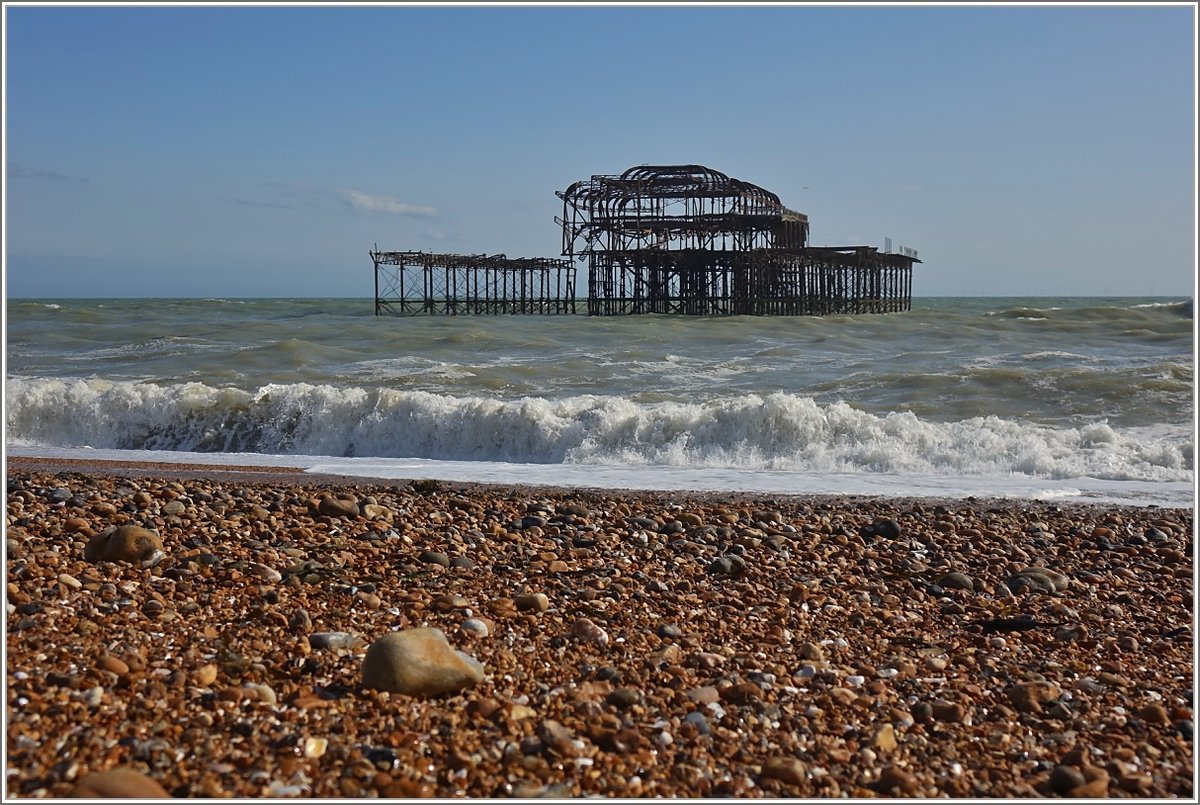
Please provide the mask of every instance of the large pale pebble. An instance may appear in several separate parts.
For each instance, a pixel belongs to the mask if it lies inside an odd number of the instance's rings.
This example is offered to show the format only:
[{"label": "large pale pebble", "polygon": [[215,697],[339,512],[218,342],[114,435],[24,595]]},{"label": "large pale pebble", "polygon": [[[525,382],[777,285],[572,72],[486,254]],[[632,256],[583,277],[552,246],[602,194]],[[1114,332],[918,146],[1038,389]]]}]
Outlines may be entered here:
[{"label": "large pale pebble", "polygon": [[323,515],[334,517],[357,517],[359,513],[359,507],[356,501],[349,499],[343,499],[326,496],[321,499],[318,504],[318,512]]},{"label": "large pale pebble", "polygon": [[119,767],[103,772],[91,772],[83,776],[68,793],[68,797],[92,799],[106,798],[127,799],[147,799],[170,798],[170,794],[155,780],[130,768]]},{"label": "large pale pebble", "polygon": [[772,757],[763,767],[761,777],[769,779],[775,779],[794,786],[801,785],[805,782],[807,775],[807,767],[802,761],[794,757]]},{"label": "large pale pebble", "polygon": [[110,532],[99,534],[89,540],[84,549],[84,559],[90,563],[125,561],[137,563],[148,559],[157,551],[161,555],[163,545],[159,535],[139,526],[127,524],[118,527]]},{"label": "large pale pebble", "polygon": [[439,628],[415,628],[390,633],[376,640],[368,649],[362,665],[362,683],[364,687],[422,697],[426,697],[466,689],[478,683],[484,676],[483,665],[470,656],[453,648]]},{"label": "large pale pebble", "polygon": [[595,643],[601,646],[606,646],[609,641],[609,637],[606,631],[595,623],[590,619],[585,617],[581,617],[572,624],[571,635],[581,642],[590,642]]}]

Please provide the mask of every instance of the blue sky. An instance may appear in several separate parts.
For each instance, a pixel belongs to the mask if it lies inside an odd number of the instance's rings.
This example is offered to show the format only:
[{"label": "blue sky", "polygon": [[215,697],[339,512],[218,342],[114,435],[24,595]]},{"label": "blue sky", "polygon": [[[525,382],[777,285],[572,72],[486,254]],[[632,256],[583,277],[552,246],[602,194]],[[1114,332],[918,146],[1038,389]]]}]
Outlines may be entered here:
[{"label": "blue sky", "polygon": [[638,164],[698,163],[765,187],[810,217],[814,244],[906,245],[920,250],[914,295],[1192,295],[1195,279],[1195,6],[934,6],[418,7],[5,7],[5,275],[7,296],[371,296],[370,248],[551,257],[561,250],[556,191],[593,174],[614,174]]}]

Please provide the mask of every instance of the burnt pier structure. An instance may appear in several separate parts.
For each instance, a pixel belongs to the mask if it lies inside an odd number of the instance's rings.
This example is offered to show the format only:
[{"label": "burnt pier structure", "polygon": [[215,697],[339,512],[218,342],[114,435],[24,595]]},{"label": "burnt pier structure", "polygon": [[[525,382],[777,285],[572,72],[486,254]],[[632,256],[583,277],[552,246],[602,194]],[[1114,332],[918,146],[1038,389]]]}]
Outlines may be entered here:
[{"label": "burnt pier structure", "polygon": [[911,275],[916,253],[890,254],[868,246],[810,246],[808,215],[786,208],[774,193],[700,165],[636,166],[617,176],[594,176],[557,194],[563,201],[562,254],[587,262],[589,315],[656,313],[703,315],[812,315],[897,312],[911,309]]},{"label": "burnt pier structure", "polygon": [[586,311],[589,315],[677,314],[688,315],[816,315],[903,312],[911,309],[912,272],[918,253],[904,247],[897,253],[868,246],[814,246],[809,243],[809,216],[785,207],[774,193],[700,165],[642,165],[618,175],[595,175],[555,194],[562,200],[562,259],[375,251],[375,314],[576,313],[575,263],[585,262],[588,272]]},{"label": "burnt pier structure", "polygon": [[375,266],[375,314],[405,315],[410,314],[564,314],[576,312],[575,267],[569,260],[542,258],[508,258],[504,255],[473,255],[439,254],[419,251],[383,252],[376,249],[370,253]]}]

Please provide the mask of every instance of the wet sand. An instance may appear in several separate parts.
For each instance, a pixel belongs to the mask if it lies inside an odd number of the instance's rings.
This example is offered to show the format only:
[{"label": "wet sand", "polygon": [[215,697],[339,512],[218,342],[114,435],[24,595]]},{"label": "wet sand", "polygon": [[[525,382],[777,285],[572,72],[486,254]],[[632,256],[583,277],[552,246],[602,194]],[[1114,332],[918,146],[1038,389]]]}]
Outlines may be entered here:
[{"label": "wet sand", "polygon": [[[974,500],[950,501],[604,491],[313,476],[290,468],[181,466],[9,458],[6,520],[8,797],[63,797],[91,773],[125,765],[155,780],[171,795],[197,797],[719,797],[1001,797],[1086,796],[1193,797],[1193,523],[1191,510]],[[361,684],[366,646],[389,632],[423,626],[441,628],[451,645],[483,663],[484,678],[461,691],[428,697],[379,691]],[[161,556],[132,561],[88,560],[110,529],[132,524],[161,540]]]}]

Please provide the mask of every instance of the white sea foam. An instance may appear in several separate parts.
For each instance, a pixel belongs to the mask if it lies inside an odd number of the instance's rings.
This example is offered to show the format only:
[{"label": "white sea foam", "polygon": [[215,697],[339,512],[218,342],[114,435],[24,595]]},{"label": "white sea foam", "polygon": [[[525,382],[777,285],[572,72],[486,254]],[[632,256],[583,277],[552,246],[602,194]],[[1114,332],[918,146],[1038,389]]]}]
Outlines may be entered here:
[{"label": "white sea foam", "polygon": [[303,384],[266,385],[253,392],[194,383],[171,385],[149,383],[11,378],[6,389],[8,441],[15,446],[391,458],[659,469],[902,475],[907,477],[978,476],[1058,480],[1089,478],[1119,482],[1192,483],[1193,447],[1187,426],[1150,431],[1118,430],[1101,421],[1079,428],[1055,428],[989,416],[946,422],[928,421],[910,413],[873,414],[843,402],[821,405],[809,397],[780,393],[696,402],[638,402],[622,397],[584,395],[555,400],[531,397],[517,400]]},{"label": "white sea foam", "polygon": [[812,495],[853,495],[887,497],[964,498],[968,497],[1188,507],[1195,503],[1191,483],[1119,482],[1086,478],[1057,480],[1037,479],[1016,475],[908,475],[896,473],[826,473],[726,468],[633,467],[618,465],[558,465],[479,461],[443,461],[426,459],[346,458],[246,453],[203,454],[174,451],[139,451],[82,448],[18,447],[9,450],[10,455],[88,460],[117,460],[211,466],[216,473],[228,466],[295,467],[309,472],[377,479],[437,479],[447,481],[613,489],[672,490]]}]

